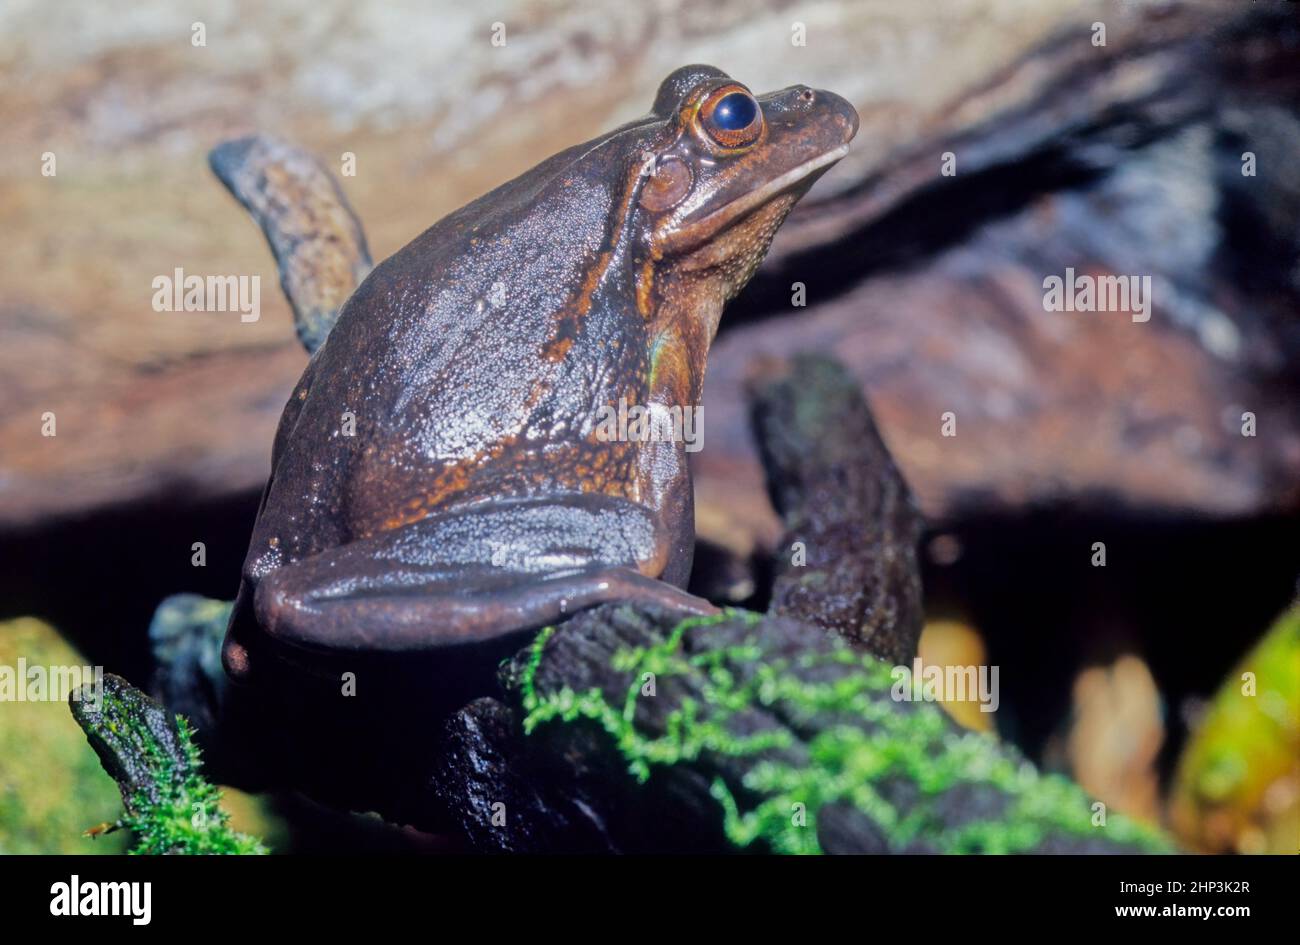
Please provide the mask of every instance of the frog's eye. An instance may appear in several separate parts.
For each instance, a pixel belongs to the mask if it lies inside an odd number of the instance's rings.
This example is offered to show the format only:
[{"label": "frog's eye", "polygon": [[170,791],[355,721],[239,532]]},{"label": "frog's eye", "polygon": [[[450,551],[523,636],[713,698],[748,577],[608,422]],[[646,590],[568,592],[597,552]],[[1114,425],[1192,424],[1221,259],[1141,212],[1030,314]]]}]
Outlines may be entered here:
[{"label": "frog's eye", "polygon": [[717,91],[706,100],[700,110],[705,129],[716,142],[724,147],[733,148],[746,146],[757,140],[762,128],[762,115],[758,102],[746,90],[729,87]]}]

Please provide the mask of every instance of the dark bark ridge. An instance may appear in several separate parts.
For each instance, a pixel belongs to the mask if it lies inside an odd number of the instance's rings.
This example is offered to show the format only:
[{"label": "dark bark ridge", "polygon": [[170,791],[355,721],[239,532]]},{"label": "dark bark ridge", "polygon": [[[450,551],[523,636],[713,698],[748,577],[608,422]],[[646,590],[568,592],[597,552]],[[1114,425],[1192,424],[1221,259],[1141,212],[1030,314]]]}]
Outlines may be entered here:
[{"label": "dark bark ridge", "polygon": [[923,523],[907,485],[893,462],[854,379],[839,363],[816,356],[799,356],[784,366],[769,367],[750,384],[751,419],[767,476],[769,494],[787,529],[775,558],[775,576],[770,613],[794,616],[837,632],[884,659],[905,660],[914,656],[923,621],[920,571],[916,556]]}]

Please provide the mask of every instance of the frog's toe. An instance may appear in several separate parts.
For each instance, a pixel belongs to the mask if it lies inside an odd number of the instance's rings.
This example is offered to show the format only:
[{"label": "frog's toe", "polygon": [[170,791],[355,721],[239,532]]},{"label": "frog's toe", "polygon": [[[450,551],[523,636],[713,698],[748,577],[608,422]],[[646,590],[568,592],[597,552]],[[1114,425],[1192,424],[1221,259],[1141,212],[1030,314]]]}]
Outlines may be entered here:
[{"label": "frog's toe", "polygon": [[228,635],[222,647],[222,664],[228,678],[237,683],[247,682],[251,675],[251,668],[248,650],[241,644]]}]

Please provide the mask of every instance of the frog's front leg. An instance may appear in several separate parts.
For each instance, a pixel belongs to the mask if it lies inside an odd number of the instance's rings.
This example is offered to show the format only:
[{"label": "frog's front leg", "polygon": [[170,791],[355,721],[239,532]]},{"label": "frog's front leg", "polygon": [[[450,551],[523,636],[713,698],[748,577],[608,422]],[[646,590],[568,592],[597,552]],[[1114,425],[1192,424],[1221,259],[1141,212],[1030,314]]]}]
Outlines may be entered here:
[{"label": "frog's front leg", "polygon": [[[272,638],[289,646],[340,651],[414,651],[473,643],[539,627],[600,603],[617,600],[656,603],[698,614],[717,612],[708,602],[657,579],[668,558],[669,536],[651,511],[626,500],[590,493],[528,500],[496,501],[437,515],[299,560],[268,573],[258,582],[250,600],[257,625]],[[248,663],[237,619],[226,642],[226,666],[239,676]]]}]

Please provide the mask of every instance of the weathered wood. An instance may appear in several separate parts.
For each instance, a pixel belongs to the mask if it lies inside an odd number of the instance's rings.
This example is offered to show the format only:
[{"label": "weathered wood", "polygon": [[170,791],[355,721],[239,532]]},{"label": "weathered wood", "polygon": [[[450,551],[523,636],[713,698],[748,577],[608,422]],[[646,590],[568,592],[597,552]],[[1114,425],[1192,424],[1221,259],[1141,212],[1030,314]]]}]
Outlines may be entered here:
[{"label": "weathered wood", "polygon": [[298,147],[264,134],[224,142],[211,152],[208,159],[215,174],[262,228],[280,269],[281,286],[292,307],[299,340],[310,354],[323,344],[343,305],[373,266],[362,227],[337,181],[320,161]]},{"label": "weathered wood", "polygon": [[736,612],[717,618],[682,619],[680,614],[608,604],[544,633],[505,670],[505,702],[479,701],[451,721],[439,770],[440,798],[478,848],[491,850],[732,851],[867,853],[930,852],[1121,852],[1163,848],[1159,835],[1112,814],[1106,827],[1093,826],[1091,801],[1061,777],[1041,775],[1013,749],[986,735],[963,731],[941,709],[930,703],[894,700],[892,670],[816,627],[786,619]]},{"label": "weathered wood", "polygon": [[[754,354],[805,348],[836,352],[872,394],[881,428],[928,515],[955,520],[975,504],[1018,510],[1043,502],[1085,503],[1101,495],[1135,508],[1243,516],[1296,507],[1300,438],[1295,419],[1295,287],[1288,273],[1296,252],[1295,59],[1284,46],[1298,11],[1293,3],[1043,3],[1032,0],[981,0],[960,5],[843,2],[819,7],[805,47],[793,46],[787,5],[709,0],[706,30],[691,3],[670,11],[614,4],[600,17],[574,1],[540,9],[524,2],[502,13],[514,41],[499,49],[473,12],[407,11],[402,30],[374,29],[374,8],[322,0],[335,28],[304,43],[267,47],[263,38],[315,28],[270,9],[220,27],[225,58],[188,46],[189,22],[157,0],[155,14],[104,36],[93,16],[55,24],[33,7],[6,12],[0,43],[16,79],[0,89],[10,148],[0,164],[10,248],[0,316],[0,526],[29,526],[160,497],[183,505],[256,492],[265,481],[275,420],[304,364],[281,301],[264,292],[262,320],[149,311],[150,279],[179,265],[192,273],[275,274],[263,247],[203,167],[205,148],[224,138],[270,128],[332,163],[350,151],[359,170],[344,182],[381,259],[441,216],[563,147],[645,110],[661,77],[684,62],[718,60],[759,89],[806,81],[847,95],[863,117],[852,152],[782,227],[765,271],[729,310],[709,367],[709,445],[696,458],[701,533],[744,554],[781,536],[744,421],[743,377]],[[1094,270],[1157,274],[1172,288],[1146,333],[1108,317],[1047,320],[1039,307],[1041,276],[1071,262]],[[1223,426],[1231,406],[1259,415],[1261,434],[1248,442]],[[936,440],[938,413],[959,410],[963,432],[956,443]],[[456,56],[431,55],[413,36],[455,36]],[[59,157],[57,178],[41,177],[33,161],[48,149]],[[792,281],[806,283],[809,308],[789,311]],[[1239,175],[1242,151],[1258,153],[1258,177]],[[44,412],[58,415],[58,438],[39,435]],[[940,155],[956,154],[957,176],[940,177]],[[1091,45],[1091,23],[1107,23],[1107,46]],[[374,83],[376,63],[399,70],[393,81]],[[322,54],[333,64],[322,96]],[[1100,192],[1083,185],[1114,175]]]},{"label": "weathered wood", "polygon": [[[236,755],[244,770],[267,750],[266,733],[279,752],[324,752],[297,765],[283,754],[265,771],[311,778],[278,782],[359,810],[378,810],[394,821],[458,837],[472,849],[494,852],[936,852],[1122,852],[1166,849],[1167,840],[1115,814],[1098,826],[1090,799],[1063,777],[1042,775],[1011,746],[961,728],[932,702],[902,701],[892,668],[811,623],[738,611],[701,619],[628,605],[606,605],[544,632],[509,661],[496,694],[481,696],[439,723],[415,698],[347,719],[385,750],[359,753],[343,729],[325,726],[336,715],[311,710],[313,694],[299,689],[274,714],[258,713],[242,727],[204,732],[211,777],[228,781]],[[177,693],[185,673],[207,674],[210,660],[185,658],[160,671],[173,674],[165,691]],[[215,636],[193,619],[182,620],[190,645],[217,651]],[[190,693],[219,692],[206,677]]]},{"label": "weathered wood", "polygon": [[786,532],[774,557],[774,584],[769,613],[790,616],[839,633],[879,657],[901,662],[914,656],[923,623],[920,572],[916,556],[923,525],[909,490],[882,441],[855,379],[839,363],[816,356],[801,356],[786,364],[771,364],[751,385],[751,415],[773,505],[782,517]]},{"label": "weathered wood", "polygon": [[[1300,338],[1292,328],[1300,290],[1290,270],[1297,251],[1293,221],[1300,210],[1300,177],[1290,156],[1300,144],[1300,71],[1286,37],[1294,33],[1300,8],[1269,4],[1204,6],[1172,3],[1158,12],[1132,6],[1133,17],[1099,17],[1108,27],[1106,47],[1091,46],[1087,30],[1066,29],[963,98],[948,115],[831,199],[812,204],[786,224],[778,250],[731,310],[711,357],[705,399],[713,437],[696,467],[712,540],[724,536],[737,550],[773,546],[781,527],[763,505],[763,473],[744,425],[746,376],[754,358],[803,350],[832,352],[852,370],[872,399],[881,428],[928,517],[939,524],[1057,504],[1094,511],[1229,516],[1292,509],[1300,499]],[[1142,276],[1151,281],[1151,321],[1134,324],[1128,312],[1047,312],[1042,281],[1069,268],[1089,277]],[[808,308],[791,306],[795,284],[805,285]],[[957,419],[956,437],[940,433],[947,412]],[[1245,413],[1255,416],[1257,436],[1242,436]],[[1242,174],[1246,151],[1254,156],[1254,177]]]}]

